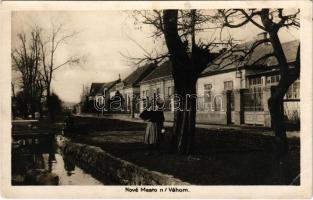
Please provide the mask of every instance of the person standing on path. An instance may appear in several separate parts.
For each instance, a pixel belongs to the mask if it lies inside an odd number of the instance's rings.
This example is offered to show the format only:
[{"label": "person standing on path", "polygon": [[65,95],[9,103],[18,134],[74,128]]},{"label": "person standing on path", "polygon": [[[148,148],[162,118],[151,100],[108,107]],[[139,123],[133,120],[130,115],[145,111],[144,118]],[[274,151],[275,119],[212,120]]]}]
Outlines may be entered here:
[{"label": "person standing on path", "polygon": [[154,103],[149,109],[143,111],[140,115],[141,118],[148,122],[147,124],[146,131],[144,137],[144,143],[147,144],[148,148],[148,153],[147,151],[146,155],[153,155],[154,151],[156,151],[157,155],[160,155],[161,153],[160,149],[160,145],[163,139],[162,131],[163,127],[164,117],[163,109],[162,108],[163,102],[162,100],[158,100],[155,104],[156,104],[154,107]]}]

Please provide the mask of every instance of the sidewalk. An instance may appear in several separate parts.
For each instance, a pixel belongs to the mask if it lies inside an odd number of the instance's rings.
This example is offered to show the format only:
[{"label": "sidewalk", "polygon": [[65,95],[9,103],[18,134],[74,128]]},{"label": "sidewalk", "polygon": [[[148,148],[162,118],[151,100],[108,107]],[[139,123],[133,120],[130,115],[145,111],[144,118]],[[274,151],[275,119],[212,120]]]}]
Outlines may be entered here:
[{"label": "sidewalk", "polygon": [[[273,133],[271,129],[267,127],[248,125],[237,126],[235,125],[226,125],[200,124],[196,124],[196,128],[198,128],[210,130],[214,130],[239,131],[245,133],[250,133],[252,132],[256,134],[267,135],[273,135]],[[103,118],[114,119],[132,122],[144,123],[144,121],[138,118],[132,118],[125,115],[104,115],[90,114],[80,114],[74,116],[84,117]],[[288,138],[295,137],[300,137],[300,132],[298,131],[287,131],[287,136]],[[173,126],[173,122],[164,122],[164,126],[167,127],[171,127]]]}]

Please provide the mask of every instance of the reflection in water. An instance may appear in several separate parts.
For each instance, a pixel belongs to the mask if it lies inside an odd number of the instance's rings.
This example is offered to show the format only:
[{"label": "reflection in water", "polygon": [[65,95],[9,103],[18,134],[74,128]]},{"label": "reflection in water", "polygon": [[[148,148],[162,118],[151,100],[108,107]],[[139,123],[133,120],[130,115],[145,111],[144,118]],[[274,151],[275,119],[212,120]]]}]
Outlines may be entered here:
[{"label": "reflection in water", "polygon": [[86,173],[81,169],[74,164],[74,160],[71,157],[67,156],[62,157],[60,154],[55,154],[56,162],[52,162],[52,170],[51,172],[56,174],[59,175],[59,184],[62,185],[102,185],[104,184],[94,178],[89,174]]},{"label": "reflection in water", "polygon": [[91,176],[75,165],[74,159],[69,156],[62,157],[62,155],[56,153],[56,146],[53,140],[47,149],[43,150],[40,148],[30,148],[30,146],[25,146],[14,148],[12,150],[12,184],[15,185],[82,185],[104,185],[102,183]]},{"label": "reflection in water", "polygon": [[[51,182],[51,178],[54,178],[50,174],[54,174],[58,176],[58,185],[103,185],[103,183],[97,180],[90,175],[86,173],[80,168],[75,165],[74,161],[71,157],[67,156],[62,157],[62,155],[58,154],[35,154],[33,155],[29,155],[17,156],[19,157],[14,156],[14,162],[12,162],[12,184],[15,185],[51,185],[56,184]],[[35,176],[42,176],[39,183]],[[24,180],[19,181],[16,179],[20,179],[25,176]],[[45,173],[48,172],[49,174]]]},{"label": "reflection in water", "polygon": [[52,172],[52,163],[55,162],[56,162],[55,153],[49,153],[48,162],[48,171],[51,172]]},{"label": "reflection in water", "polygon": [[69,156],[65,156],[64,154],[63,158],[64,164],[64,168],[67,172],[67,175],[70,176],[73,174],[74,174],[75,166],[74,160]]},{"label": "reflection in water", "polygon": [[35,154],[32,156],[33,160],[33,167],[31,168],[38,169],[44,169],[45,163],[44,164],[44,159],[42,154]]}]

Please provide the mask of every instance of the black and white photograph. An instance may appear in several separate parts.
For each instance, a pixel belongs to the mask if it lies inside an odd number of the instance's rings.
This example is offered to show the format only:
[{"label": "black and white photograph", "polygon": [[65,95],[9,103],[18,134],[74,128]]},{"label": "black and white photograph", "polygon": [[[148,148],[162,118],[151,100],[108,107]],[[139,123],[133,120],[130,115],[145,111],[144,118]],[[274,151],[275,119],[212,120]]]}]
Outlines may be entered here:
[{"label": "black and white photograph", "polygon": [[312,13],[301,4],[291,1],[285,5],[277,1],[275,5],[251,6],[226,5],[217,7],[190,3],[180,3],[181,8],[169,6],[141,7],[106,9],[63,9],[56,9],[43,6],[35,9],[5,6],[10,20],[8,59],[6,80],[10,80],[8,89],[7,112],[1,111],[1,116],[7,118],[9,129],[4,138],[10,147],[6,163],[9,167],[9,184],[14,188],[49,186],[57,188],[61,186],[102,186],[118,186],[120,195],[128,198],[132,195],[179,195],[180,199],[196,197],[192,186],[206,186],[208,191],[213,186],[243,186],[242,193],[245,186],[286,186],[297,191],[298,198],[313,194],[307,185],[312,183],[312,151],[312,118],[304,118],[304,113],[312,111],[312,57],[306,54],[312,52],[312,39],[307,40],[302,29],[312,31]]}]

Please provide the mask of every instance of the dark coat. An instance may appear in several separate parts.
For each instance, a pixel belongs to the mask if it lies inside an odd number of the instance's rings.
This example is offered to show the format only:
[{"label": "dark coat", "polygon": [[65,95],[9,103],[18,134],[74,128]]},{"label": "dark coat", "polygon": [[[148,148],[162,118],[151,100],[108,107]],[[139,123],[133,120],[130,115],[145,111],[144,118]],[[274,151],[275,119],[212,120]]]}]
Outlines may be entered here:
[{"label": "dark coat", "polygon": [[163,111],[160,111],[156,110],[158,111],[148,110],[144,110],[140,115],[139,117],[143,119],[144,120],[150,120],[152,122],[156,122],[163,123],[165,119],[164,120],[164,115]]}]

